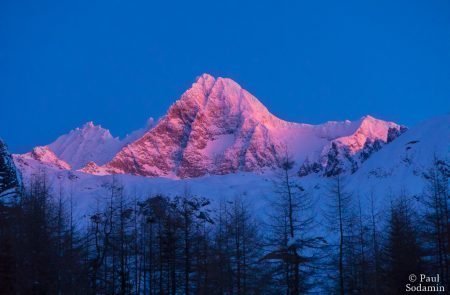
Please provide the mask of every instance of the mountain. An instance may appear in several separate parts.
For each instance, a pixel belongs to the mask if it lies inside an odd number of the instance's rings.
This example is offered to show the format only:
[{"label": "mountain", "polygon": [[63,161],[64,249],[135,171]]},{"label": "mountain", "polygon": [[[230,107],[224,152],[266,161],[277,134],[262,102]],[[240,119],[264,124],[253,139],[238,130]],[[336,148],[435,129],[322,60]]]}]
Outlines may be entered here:
[{"label": "mountain", "polygon": [[93,161],[99,164],[104,164],[110,160],[119,151],[122,146],[121,142],[118,138],[114,138],[111,134],[109,130],[103,128],[99,125],[96,125],[92,122],[88,122],[80,128],[77,128],[71,131],[67,134],[61,136],[48,146],[60,159],[71,165],[73,169],[78,169],[83,167],[89,162]]},{"label": "mountain", "polygon": [[[170,108],[165,116],[155,123],[152,119],[145,128],[136,131],[122,140],[112,137],[109,131],[91,122],[60,137],[52,144],[35,148],[28,153],[11,157],[0,140],[0,206],[21,190],[21,173],[26,184],[23,211],[4,228],[29,229],[28,243],[33,244],[36,229],[43,228],[48,233],[48,224],[60,220],[65,207],[70,216],[67,222],[66,233],[79,232],[84,236],[108,231],[113,235],[145,237],[152,224],[167,226],[162,229],[173,234],[167,242],[185,241],[188,223],[205,232],[212,232],[223,227],[247,229],[256,223],[261,227],[258,232],[243,232],[250,240],[263,236],[273,240],[286,234],[288,219],[295,220],[291,225],[302,228],[302,234],[293,233],[282,243],[266,243],[268,247],[249,255],[262,262],[263,268],[279,259],[282,263],[293,248],[297,257],[330,257],[317,263],[320,274],[307,274],[308,283],[326,281],[335,274],[334,270],[320,265],[329,265],[340,254],[326,245],[337,245],[347,233],[349,237],[346,247],[352,250],[355,242],[366,245],[361,238],[370,230],[376,233],[384,248],[393,236],[389,231],[397,200],[409,204],[401,209],[414,213],[407,223],[415,225],[432,220],[445,205],[432,205],[433,200],[445,199],[447,179],[449,172],[450,115],[433,118],[408,129],[395,123],[366,116],[354,121],[332,122],[316,125],[287,122],[272,115],[262,103],[232,80],[203,75]],[[278,169],[279,161],[289,153],[296,164],[291,172]],[[346,266],[360,265],[360,261],[352,258],[353,251],[346,251]],[[162,249],[152,239],[151,231],[146,245],[150,245],[150,254]],[[437,167],[446,174],[437,183],[430,167]],[[332,288],[319,286],[312,293],[328,293]],[[208,236],[198,236],[195,231],[191,241],[207,240]],[[26,237],[21,230],[18,241],[10,245],[20,245]],[[46,171],[42,180],[34,177],[35,171]],[[103,236],[99,235],[100,246],[111,241]],[[296,248],[311,243],[298,255]],[[232,233],[224,239],[236,240],[236,234]],[[148,256],[134,256],[133,263]],[[89,240],[86,249],[97,248]],[[43,248],[57,249],[60,244],[49,247],[46,243]],[[54,207],[46,201],[56,197]],[[326,252],[312,252],[320,248],[326,248]],[[281,228],[280,232],[271,231],[274,227]],[[48,221],[42,223],[42,216],[47,216]],[[10,226],[24,223],[25,227]],[[448,221],[444,216],[438,220]]]},{"label": "mountain", "polygon": [[64,135],[60,136],[53,142],[45,146],[40,146],[33,148],[33,150],[27,153],[19,155],[15,155],[16,162],[22,167],[30,166],[34,166],[35,162],[59,169],[72,170],[76,170],[85,166],[90,162],[95,162],[101,164],[105,163],[112,159],[115,154],[122,148],[125,143],[112,136],[109,130],[103,128],[99,125],[96,125],[92,122],[88,122],[80,128],[77,128]]},{"label": "mountain", "polygon": [[89,173],[106,174],[129,174],[145,176],[160,176],[180,178],[197,177],[208,174],[227,174],[239,171],[262,171],[267,168],[275,168],[279,160],[286,152],[292,155],[299,163],[306,160],[319,162],[325,167],[329,164],[323,160],[335,144],[337,149],[348,149],[351,156],[375,142],[384,143],[388,141],[388,134],[394,130],[401,132],[402,127],[394,123],[383,121],[367,116],[355,122],[330,122],[320,125],[301,124],[283,121],[271,114],[261,102],[231,79],[223,78],[216,78],[204,73],[196,81],[169,109],[166,115],[150,130],[135,141],[125,146],[105,165],[93,169],[91,165],[81,170]]},{"label": "mountain", "polygon": [[140,137],[146,132],[152,128],[154,124],[153,118],[150,118],[145,127],[135,131],[128,135],[122,140],[112,136],[109,130],[103,128],[99,125],[96,125],[92,122],[85,123],[81,128],[77,128],[64,135],[60,136],[53,142],[45,146],[39,146],[34,148],[30,152],[20,155],[15,155],[16,162],[22,167],[29,166],[34,162],[59,169],[72,170],[76,170],[93,164],[98,165],[104,164],[111,160],[114,156],[122,147]]},{"label": "mountain", "polygon": [[326,194],[330,176],[339,174],[345,177],[348,189],[360,193],[363,206],[369,194],[373,193],[385,204],[388,196],[406,189],[413,194],[418,194],[423,190],[424,176],[435,155],[448,162],[450,115],[436,117],[408,129],[395,123],[366,116],[354,121],[332,121],[317,125],[287,122],[272,115],[262,103],[231,79],[214,77],[205,74],[199,77],[193,84],[169,109],[166,115],[156,122],[150,120],[148,125],[121,140],[112,137],[109,131],[90,122],[62,136],[53,143],[43,147],[37,147],[28,153],[13,157],[26,182],[36,169],[45,168],[48,172],[49,177],[70,188],[75,187],[74,193],[81,209],[77,212],[84,213],[95,205],[95,201],[112,180],[113,176],[132,190],[142,195],[157,194],[178,195],[188,188],[192,194],[219,199],[241,195],[253,199],[252,203],[263,212],[267,205],[264,200],[273,194],[273,176],[279,160],[288,152],[296,163],[294,169],[300,183],[311,195],[317,197],[318,211],[324,202],[319,200]]},{"label": "mountain", "polygon": [[234,81],[227,78],[215,78],[207,74],[200,75],[189,89],[170,107],[166,115],[155,123],[153,119],[149,120],[145,128],[133,132],[124,139],[114,138],[108,130],[89,122],[82,127],[71,131],[47,146],[36,148],[29,153],[15,156],[20,167],[26,167],[29,160],[60,169],[77,170],[94,175],[127,174],[150,177],[189,178],[207,175],[221,175],[239,172],[254,172],[263,173],[278,166],[280,159],[288,155],[292,156],[297,164],[296,168],[301,177],[312,173],[330,177],[340,173],[353,173],[375,152],[381,149],[383,145],[393,140],[407,129],[399,125],[367,116],[355,121],[331,122],[315,125],[288,122],[274,116],[260,101]]},{"label": "mountain", "polygon": [[356,128],[350,132],[350,135],[342,136],[332,140],[323,148],[320,156],[315,161],[308,158],[304,161],[299,170],[299,176],[305,176],[311,173],[320,173],[328,177],[337,175],[344,172],[354,173],[373,153],[378,151],[387,143],[391,142],[407,130],[406,127],[397,125],[397,124],[376,119],[370,116],[365,116],[355,123]]},{"label": "mountain", "polygon": [[389,193],[389,190],[403,190],[415,194],[419,194],[423,188],[424,178],[430,168],[434,165],[433,161],[437,160],[443,164],[448,174],[450,173],[449,163],[450,139],[450,115],[434,117],[410,129],[394,141],[385,146],[365,161],[361,168],[352,175],[350,185],[356,190],[370,190],[377,189],[380,195]]},{"label": "mountain", "polygon": [[64,161],[59,158],[48,146],[39,146],[34,148],[31,152],[20,155],[15,155],[15,160],[19,167],[25,167],[30,166],[33,161],[37,163],[42,164],[46,167],[59,169],[66,170],[70,170],[72,169],[71,165]]}]

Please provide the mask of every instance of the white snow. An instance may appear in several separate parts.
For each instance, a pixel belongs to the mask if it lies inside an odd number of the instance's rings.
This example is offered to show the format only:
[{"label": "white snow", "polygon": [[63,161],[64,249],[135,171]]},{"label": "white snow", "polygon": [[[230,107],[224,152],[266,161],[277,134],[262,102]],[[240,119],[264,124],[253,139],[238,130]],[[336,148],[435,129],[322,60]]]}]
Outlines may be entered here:
[{"label": "white snow", "polygon": [[84,167],[87,163],[92,161],[98,164],[104,164],[110,160],[118,152],[122,146],[121,142],[118,138],[114,138],[109,131],[103,128],[99,125],[96,125],[92,122],[88,122],[80,128],[77,128],[64,135],[60,136],[57,140],[47,146],[57,155],[57,156],[71,165],[75,170]]}]

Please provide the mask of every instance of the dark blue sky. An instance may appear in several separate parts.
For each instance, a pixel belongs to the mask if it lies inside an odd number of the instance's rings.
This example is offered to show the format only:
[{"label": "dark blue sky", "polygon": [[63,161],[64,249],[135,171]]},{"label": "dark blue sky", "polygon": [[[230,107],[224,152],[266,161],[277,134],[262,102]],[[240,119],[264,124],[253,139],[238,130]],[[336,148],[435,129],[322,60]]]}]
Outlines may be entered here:
[{"label": "dark blue sky", "polygon": [[205,72],[234,79],[256,96],[276,115],[287,120],[317,124],[329,120],[355,119],[367,114],[412,126],[425,118],[450,111],[450,0],[350,1],[142,1],[59,1],[37,1],[1,0],[0,5],[0,136],[6,140],[13,152],[23,152],[36,145],[48,143],[63,133],[90,120],[110,129],[113,134],[121,136],[144,125],[147,117],[160,117],[200,73]]}]

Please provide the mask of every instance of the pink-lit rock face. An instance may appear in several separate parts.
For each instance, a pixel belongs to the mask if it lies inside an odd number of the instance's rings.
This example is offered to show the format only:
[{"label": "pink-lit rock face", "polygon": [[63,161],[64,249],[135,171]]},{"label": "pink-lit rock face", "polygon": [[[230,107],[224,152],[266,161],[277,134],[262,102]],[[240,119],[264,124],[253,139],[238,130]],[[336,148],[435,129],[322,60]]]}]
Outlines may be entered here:
[{"label": "pink-lit rock face", "polygon": [[102,175],[106,175],[107,173],[100,167],[94,162],[90,161],[86,166],[81,169],[77,170],[88,174]]},{"label": "pink-lit rock face", "polygon": [[[407,129],[394,123],[379,120],[370,116],[365,116],[355,123],[356,129],[346,136],[342,136],[333,140],[326,144],[322,150],[320,160],[315,162],[305,161],[300,168],[299,175],[306,175],[311,173],[305,171],[317,170],[313,173],[323,172],[325,176],[332,176],[344,172],[354,173],[360,167],[361,163],[368,159],[372,153],[378,151],[385,144],[393,140]],[[321,168],[317,172],[318,162]]]},{"label": "pink-lit rock face", "polygon": [[378,139],[384,142],[387,142],[389,129],[392,128],[397,129],[401,128],[397,124],[376,119],[370,116],[364,116],[360,121],[359,126],[353,134],[336,139],[334,142],[341,146],[347,146],[351,154],[355,154],[363,148],[368,138],[369,139]]},{"label": "pink-lit rock face", "polygon": [[181,97],[169,110],[166,116],[161,119],[153,129],[146,133],[139,139],[123,148],[109,163],[101,168],[109,173],[123,173],[147,176],[196,177],[208,174],[226,174],[238,171],[258,171],[265,168],[277,167],[277,159],[287,150],[300,162],[310,157],[327,165],[325,158],[334,142],[339,150],[344,148],[352,155],[363,149],[368,139],[372,141],[379,140],[386,142],[389,128],[400,128],[396,124],[375,119],[369,116],[355,122],[331,122],[316,126],[286,122],[274,116],[253,96],[230,79],[213,77],[204,73]]},{"label": "pink-lit rock face", "polygon": [[282,122],[270,114],[266,108],[255,98],[232,80],[221,78],[216,79],[206,74],[198,78],[191,88],[170,108],[166,116],[160,120],[154,128],[136,141],[123,148],[105,168],[110,173],[128,173],[147,176],[163,176],[194,177],[209,173],[222,174],[243,170],[253,170],[258,167],[271,166],[274,162],[274,149],[265,148],[272,145],[267,126]]},{"label": "pink-lit rock face", "polygon": [[16,156],[15,160],[21,163],[25,162],[30,159],[54,168],[66,170],[70,170],[71,166],[67,163],[57,157],[55,153],[47,146],[39,146],[34,148],[31,152],[21,155]]}]

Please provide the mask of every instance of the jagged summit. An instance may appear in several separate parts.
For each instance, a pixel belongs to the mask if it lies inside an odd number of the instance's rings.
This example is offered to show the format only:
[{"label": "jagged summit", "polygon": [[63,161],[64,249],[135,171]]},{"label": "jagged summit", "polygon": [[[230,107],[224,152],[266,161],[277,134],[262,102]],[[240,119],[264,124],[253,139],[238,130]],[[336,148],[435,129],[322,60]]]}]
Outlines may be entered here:
[{"label": "jagged summit", "polygon": [[[81,129],[85,129],[94,128],[95,126],[94,122],[93,121],[89,121],[87,122],[83,125]],[[98,125],[99,128],[102,128],[100,127],[102,126]],[[79,129],[78,127],[77,129]]]},{"label": "jagged summit", "polygon": [[281,121],[269,112],[268,110],[259,100],[244,89],[236,82],[229,78],[224,78],[220,77],[216,78],[208,74],[202,74],[182,96],[175,103],[172,107],[179,106],[173,110],[177,111],[180,109],[193,108],[197,111],[203,109],[210,109],[216,113],[210,113],[217,116],[230,114],[234,116],[249,117],[262,123]]},{"label": "jagged summit", "polygon": [[389,129],[399,129],[400,126],[392,122],[388,122],[381,120],[375,118],[369,115],[366,115],[359,120],[356,130],[350,135],[346,136],[336,139],[336,143],[347,146],[350,152],[354,154],[363,148],[366,142],[367,138],[382,140],[384,142],[388,142],[388,137]]},{"label": "jagged summit", "polygon": [[57,156],[71,165],[74,169],[78,169],[86,165],[88,162],[93,161],[99,164],[103,164],[110,160],[118,152],[122,146],[120,140],[112,136],[109,130],[103,128],[99,125],[95,125],[92,121],[89,121],[80,128],[76,128],[65,135],[60,136],[57,140],[47,146],[57,155]]},{"label": "jagged summit", "polygon": [[155,127],[136,141],[123,148],[105,168],[112,173],[129,173],[148,176],[154,176],[158,175],[188,177],[198,176],[207,173],[228,173],[243,169],[252,169],[256,167],[272,166],[275,162],[275,149],[268,132],[283,122],[271,114],[263,104],[233,80],[226,78],[215,78],[210,75],[202,74],[192,85],[170,108],[167,113],[158,123]]}]

